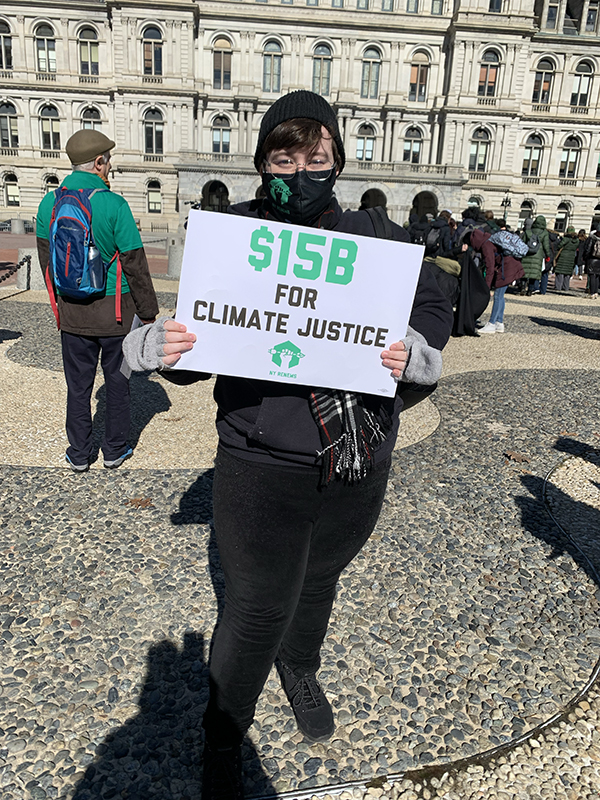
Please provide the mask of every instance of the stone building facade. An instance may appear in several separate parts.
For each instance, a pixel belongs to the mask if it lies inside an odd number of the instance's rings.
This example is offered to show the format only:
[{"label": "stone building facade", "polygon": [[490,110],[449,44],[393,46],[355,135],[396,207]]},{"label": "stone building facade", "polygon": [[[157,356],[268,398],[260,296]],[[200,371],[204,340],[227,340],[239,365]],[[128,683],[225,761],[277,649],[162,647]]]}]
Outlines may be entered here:
[{"label": "stone building facade", "polygon": [[55,188],[70,168],[63,149],[67,138],[81,127],[97,127],[116,141],[112,187],[128,199],[143,231],[176,232],[186,215],[186,203],[201,200],[204,207],[215,209],[254,196],[261,188],[251,159],[263,113],[281,93],[308,87],[326,96],[337,111],[348,160],[335,192],[343,207],[357,208],[362,204],[385,204],[392,218],[403,223],[413,207],[421,213],[449,208],[456,213],[470,202],[506,215],[513,226],[528,214],[544,214],[551,225],[563,230],[568,223],[587,228],[600,209],[600,52],[598,0],[325,0],[45,0],[43,0],[4,0],[0,12],[0,219],[32,218],[45,191]]}]

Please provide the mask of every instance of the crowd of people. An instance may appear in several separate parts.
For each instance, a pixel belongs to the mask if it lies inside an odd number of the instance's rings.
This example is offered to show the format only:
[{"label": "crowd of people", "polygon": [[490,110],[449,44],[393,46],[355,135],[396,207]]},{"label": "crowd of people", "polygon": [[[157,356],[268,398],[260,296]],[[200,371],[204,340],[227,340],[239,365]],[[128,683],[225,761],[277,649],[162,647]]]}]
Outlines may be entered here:
[{"label": "crowd of people", "polygon": [[547,294],[550,274],[554,274],[554,290],[558,292],[570,291],[570,277],[587,278],[585,293],[591,299],[598,299],[600,276],[600,224],[594,225],[589,235],[582,228],[578,233],[572,225],[562,234],[548,228],[545,216],[526,219],[520,232],[511,231],[505,220],[477,207],[469,207],[462,212],[459,220],[455,219],[450,209],[444,209],[438,215],[413,213],[405,224],[412,243],[425,246],[425,259],[443,291],[455,306],[466,284],[462,276],[466,267],[474,264],[493,296],[492,311],[488,323],[477,328],[478,333],[503,333],[506,290],[512,285],[515,292],[522,295]]}]

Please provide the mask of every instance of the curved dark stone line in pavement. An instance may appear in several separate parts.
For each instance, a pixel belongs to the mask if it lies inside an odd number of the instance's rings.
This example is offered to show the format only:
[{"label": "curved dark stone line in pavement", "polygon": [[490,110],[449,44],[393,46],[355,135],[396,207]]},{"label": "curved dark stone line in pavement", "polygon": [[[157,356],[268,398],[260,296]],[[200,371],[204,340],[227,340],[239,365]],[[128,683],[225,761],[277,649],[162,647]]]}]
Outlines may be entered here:
[{"label": "curved dark stone line in pavement", "polygon": [[[324,650],[320,678],[336,709],[338,728],[332,742],[311,746],[301,741],[277,680],[272,675],[261,698],[253,733],[254,751],[247,749],[248,796],[322,791],[437,767],[444,769],[525,736],[563,709],[587,684],[600,639],[590,632],[597,623],[598,601],[592,575],[557,527],[548,521],[543,502],[544,474],[556,451],[574,453],[593,438],[598,409],[597,373],[578,371],[511,371],[459,374],[443,380],[434,401],[441,411],[441,427],[427,439],[396,454],[381,521],[370,542],[343,576]],[[206,667],[198,643],[178,651],[173,641],[210,636],[223,587],[214,545],[210,540],[210,473],[187,470],[135,470],[74,476],[66,470],[4,468],[0,548],[15,565],[3,590],[15,596],[2,611],[16,613],[4,643],[6,665],[21,664],[45,630],[53,642],[35,676],[11,676],[10,691],[41,696],[31,706],[58,706],[46,713],[81,732],[77,708],[93,707],[101,745],[91,744],[80,763],[94,769],[96,781],[114,780],[142,794],[143,776],[134,780],[119,767],[119,753],[147,759],[168,800],[186,796],[169,788],[171,777],[197,787],[197,768],[185,760],[180,741],[198,759],[198,723],[206,695]],[[77,800],[95,797],[92,783],[81,782]],[[159,669],[162,656],[188,670]],[[133,720],[127,707],[139,697],[140,708]],[[147,678],[142,680],[143,656],[148,650]],[[81,705],[68,712],[73,695]],[[0,725],[11,730],[2,710]],[[59,764],[50,779],[59,781]]]}]

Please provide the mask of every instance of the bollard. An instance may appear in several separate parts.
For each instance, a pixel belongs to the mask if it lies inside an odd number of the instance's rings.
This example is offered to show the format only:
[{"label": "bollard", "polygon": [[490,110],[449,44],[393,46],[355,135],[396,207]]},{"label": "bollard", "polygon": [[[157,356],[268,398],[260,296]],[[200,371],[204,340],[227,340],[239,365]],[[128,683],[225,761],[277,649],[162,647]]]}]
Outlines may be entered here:
[{"label": "bollard", "polygon": [[172,278],[179,278],[181,273],[181,267],[183,258],[184,244],[184,237],[178,236],[168,236],[168,268],[167,275]]},{"label": "bollard", "polygon": [[19,219],[11,219],[11,234],[25,234],[25,220]]},{"label": "bollard", "polygon": [[19,289],[44,290],[46,287],[42,273],[40,269],[37,248],[20,248],[18,252],[18,259],[19,263],[26,255],[31,255],[30,282],[28,287],[27,282],[27,266],[25,265],[18,270],[17,275],[17,286]]}]

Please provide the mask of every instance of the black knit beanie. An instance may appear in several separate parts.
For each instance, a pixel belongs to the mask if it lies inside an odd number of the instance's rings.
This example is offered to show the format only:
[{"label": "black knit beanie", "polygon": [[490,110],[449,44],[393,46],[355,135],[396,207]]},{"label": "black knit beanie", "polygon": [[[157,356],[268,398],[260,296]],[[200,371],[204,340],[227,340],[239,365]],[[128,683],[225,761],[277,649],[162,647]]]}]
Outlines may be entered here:
[{"label": "black knit beanie", "polygon": [[254,160],[255,168],[259,170],[261,163],[262,149],[269,134],[280,124],[288,120],[301,118],[312,119],[318,121],[330,130],[337,147],[341,162],[340,173],[345,163],[345,152],[334,110],[322,96],[307,90],[298,90],[285,95],[278,99],[267,111],[262,120]]}]

